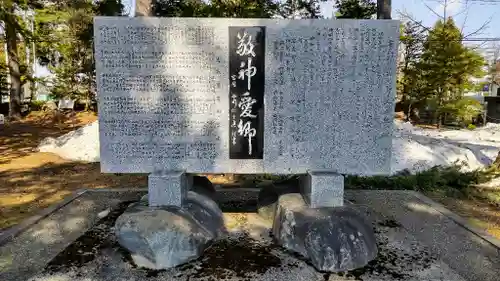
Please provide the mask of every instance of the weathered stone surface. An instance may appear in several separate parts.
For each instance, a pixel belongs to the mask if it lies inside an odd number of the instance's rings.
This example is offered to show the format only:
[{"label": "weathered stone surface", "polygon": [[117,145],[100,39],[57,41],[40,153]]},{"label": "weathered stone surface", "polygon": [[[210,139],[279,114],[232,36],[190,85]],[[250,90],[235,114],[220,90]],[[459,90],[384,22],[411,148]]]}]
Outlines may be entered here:
[{"label": "weathered stone surface", "polygon": [[211,241],[220,237],[226,233],[223,215],[216,202],[204,195],[189,190],[182,207],[174,206],[149,207],[147,197],[143,196],[140,201],[132,204],[126,210],[117,220],[115,226],[115,232],[119,243],[130,252],[135,263],[139,266],[154,269],[162,269],[174,267],[199,257]]},{"label": "weathered stone surface", "polygon": [[214,237],[204,228],[199,225],[188,212],[177,207],[171,206],[156,209],[144,210],[137,212],[127,212],[121,215],[117,220],[115,226],[115,231],[119,243],[128,250],[129,250],[134,261],[139,266],[154,269],[161,269],[174,267],[199,257],[208,244]]},{"label": "weathered stone surface", "polygon": [[161,269],[170,268],[187,262],[200,256],[205,248],[215,239],[219,238],[226,233],[223,215],[216,202],[204,195],[189,190],[182,207],[173,206],[149,207],[146,195],[140,201],[130,205],[124,213],[116,220],[115,231],[119,243],[130,251],[135,263],[139,266],[155,269]]},{"label": "weathered stone surface", "polygon": [[372,227],[356,210],[349,206],[328,208],[308,208],[301,195],[297,193],[291,193],[280,196],[278,204],[278,208],[273,227],[273,235],[284,247],[300,254],[309,260],[319,271],[336,272],[350,270],[364,266],[377,255],[376,241]]},{"label": "weathered stone surface", "polygon": [[[209,232],[210,232],[213,237],[218,238],[227,233],[224,224],[224,216],[222,211],[214,200],[203,194],[193,191],[189,191],[185,200],[183,203],[182,209],[186,211],[204,228]],[[127,212],[137,212],[150,209],[148,206],[148,195],[146,194],[138,202],[131,204],[127,210]]]},{"label": "weathered stone surface", "polygon": [[299,180],[292,180],[294,181],[285,182],[281,184],[277,184],[263,187],[259,191],[257,204],[258,214],[262,217],[267,220],[273,220],[275,216],[277,206],[279,197],[284,194],[290,193],[294,193],[299,192]]},{"label": "weathered stone surface", "polygon": [[334,207],[343,206],[344,180],[343,176],[335,173],[325,172],[309,172],[307,175],[303,176],[300,186],[301,192],[309,206],[313,208],[324,207]]},{"label": "weathered stone surface", "polygon": [[181,172],[165,171],[167,172],[157,172],[153,173],[148,176],[148,184],[149,206],[181,206],[186,196],[187,190],[190,185],[189,177],[185,173]]},{"label": "weathered stone surface", "polygon": [[[140,172],[147,173],[159,170],[184,170],[189,173],[304,173],[310,170],[328,170],[343,174],[382,174],[390,172],[391,131],[394,103],[399,21],[355,20],[298,20],[252,19],[126,18],[97,17],[95,21],[95,56],[98,85],[101,159],[102,171],[114,173]],[[263,159],[229,159],[230,137],[230,86],[229,51],[229,27],[265,26],[264,110],[258,113],[264,120],[264,145]]]},{"label": "weathered stone surface", "polygon": [[58,108],[57,105],[54,101],[47,101],[43,106],[43,110],[52,111],[57,109]]},{"label": "weathered stone surface", "polygon": [[202,194],[197,193],[193,191],[189,191],[185,202],[183,205],[183,209],[190,213],[200,226],[206,229],[214,238],[218,238],[225,234],[226,232],[224,224],[224,218],[223,213],[215,201],[214,201],[207,196]]}]

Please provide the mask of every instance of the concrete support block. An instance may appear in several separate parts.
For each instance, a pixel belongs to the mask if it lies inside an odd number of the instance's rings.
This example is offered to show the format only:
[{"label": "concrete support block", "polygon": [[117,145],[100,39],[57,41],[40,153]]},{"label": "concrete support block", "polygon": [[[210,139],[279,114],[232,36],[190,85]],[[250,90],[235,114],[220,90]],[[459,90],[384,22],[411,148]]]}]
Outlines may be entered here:
[{"label": "concrete support block", "polygon": [[148,190],[149,206],[153,207],[164,206],[176,206],[181,207],[183,202],[186,198],[188,189],[191,184],[189,182],[192,178],[182,171],[162,171],[150,174],[148,178]]},{"label": "concrete support block", "polygon": [[311,208],[330,207],[334,207],[343,206],[344,196],[344,177],[339,174],[331,172],[318,172],[310,171],[303,179],[301,183],[301,192],[305,200]]}]

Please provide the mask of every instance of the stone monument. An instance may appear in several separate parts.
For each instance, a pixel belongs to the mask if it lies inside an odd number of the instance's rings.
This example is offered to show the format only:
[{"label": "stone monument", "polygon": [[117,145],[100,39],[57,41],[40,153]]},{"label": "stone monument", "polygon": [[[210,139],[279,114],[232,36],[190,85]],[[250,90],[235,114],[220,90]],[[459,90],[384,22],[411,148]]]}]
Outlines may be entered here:
[{"label": "stone monument", "polygon": [[[144,201],[117,223],[129,233],[140,231],[130,220],[151,215],[153,211],[170,212],[170,217],[187,217],[194,222],[190,227],[196,235],[186,238],[194,254],[183,260],[188,260],[201,253],[203,247],[196,247],[223,233],[218,225],[211,230],[204,224],[219,217],[221,213],[210,197],[189,190],[193,180],[192,173],[244,173],[304,174],[300,187],[302,196],[279,194],[278,206],[275,211],[274,234],[283,245],[308,257],[320,270],[333,271],[360,266],[372,259],[377,251],[366,223],[355,219],[343,206],[344,174],[371,175],[388,174],[390,169],[392,123],[394,104],[399,21],[386,20],[302,20],[183,18],[134,18],[96,17],[95,22],[95,53],[99,107],[101,170],[106,173],[149,173],[148,205]],[[313,252],[316,243],[298,235],[290,237],[290,227],[306,235],[324,223],[340,229],[349,228],[355,235],[348,234],[346,239],[337,239],[333,247],[340,253],[326,263]],[[168,255],[142,254],[137,259],[153,269],[174,266],[184,261],[172,262],[172,251]],[[213,215],[200,220],[187,202],[210,209]],[[157,228],[171,228],[160,224],[173,224],[156,218]],[[121,243],[133,252],[138,250],[123,238]],[[161,245],[145,241],[152,253]],[[350,251],[368,251],[364,258],[359,258]],[[318,234],[316,242],[326,243],[325,234]],[[318,218],[300,222],[307,213]],[[284,208],[285,202],[293,202],[293,208]],[[339,262],[340,257],[348,263]]]}]

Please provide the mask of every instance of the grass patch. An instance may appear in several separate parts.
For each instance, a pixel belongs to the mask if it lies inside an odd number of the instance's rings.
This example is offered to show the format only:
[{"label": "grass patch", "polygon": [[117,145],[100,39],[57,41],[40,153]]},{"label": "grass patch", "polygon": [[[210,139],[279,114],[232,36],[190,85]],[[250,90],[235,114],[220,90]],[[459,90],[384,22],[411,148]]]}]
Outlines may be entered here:
[{"label": "grass patch", "polygon": [[392,176],[373,176],[369,177],[353,176],[346,176],[345,181],[345,185],[346,189],[369,189],[374,190],[378,189],[393,190],[415,190],[442,204],[447,208],[468,220],[469,222],[478,227],[483,228],[492,235],[500,239],[500,187],[489,188],[482,188],[480,185],[500,176],[500,170],[493,166],[486,169],[469,172],[462,172],[459,165],[448,167],[437,166],[425,171],[414,174],[409,173],[409,171],[403,171]]},{"label": "grass patch", "polygon": [[428,170],[412,174],[407,169],[391,176],[373,176],[369,177],[355,176],[347,176],[345,180],[346,188],[353,189],[374,189],[397,190],[433,191],[444,191],[458,194],[467,192],[470,187],[490,180],[498,175],[498,171],[493,168],[468,172],[462,172],[460,164],[448,167],[436,166]]}]

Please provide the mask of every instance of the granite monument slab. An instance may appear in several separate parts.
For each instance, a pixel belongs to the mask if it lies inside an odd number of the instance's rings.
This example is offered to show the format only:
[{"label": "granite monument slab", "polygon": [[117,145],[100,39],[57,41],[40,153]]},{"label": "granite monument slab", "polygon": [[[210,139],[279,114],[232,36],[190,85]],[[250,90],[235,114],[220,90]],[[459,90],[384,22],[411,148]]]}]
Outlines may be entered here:
[{"label": "granite monument slab", "polygon": [[395,91],[395,77],[399,22],[390,20],[286,20],[264,19],[172,18],[134,18],[96,17],[95,22],[95,50],[99,112],[102,172],[115,173],[151,173],[157,171],[183,171],[189,173],[276,173],[287,174],[325,171],[340,174],[386,174],[390,171],[392,119]]}]

